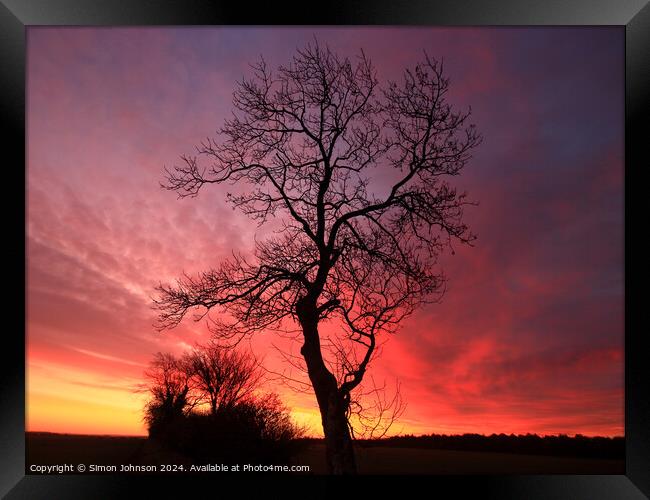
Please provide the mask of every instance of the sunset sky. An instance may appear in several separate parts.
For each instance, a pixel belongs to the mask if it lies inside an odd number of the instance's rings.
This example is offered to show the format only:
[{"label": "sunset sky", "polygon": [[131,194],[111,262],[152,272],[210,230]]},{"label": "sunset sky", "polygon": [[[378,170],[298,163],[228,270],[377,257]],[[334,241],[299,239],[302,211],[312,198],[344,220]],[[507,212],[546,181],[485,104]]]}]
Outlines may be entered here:
[{"label": "sunset sky", "polygon": [[[250,252],[256,227],[225,203],[225,189],[211,186],[194,199],[181,199],[159,187],[164,166],[178,165],[178,158],[214,132],[230,114],[232,90],[261,54],[272,67],[285,62],[314,36],[342,55],[355,56],[361,47],[375,63],[380,81],[399,78],[402,70],[422,59],[423,50],[443,61],[451,81],[450,100],[464,108],[471,104],[475,123],[485,139],[461,177],[453,181],[480,204],[467,210],[466,220],[479,237],[474,248],[462,247],[442,260],[449,283],[443,302],[420,309],[386,344],[370,373],[390,386],[398,378],[407,408],[392,433],[515,433],[617,435],[624,434],[623,329],[624,32],[622,28],[168,28],[28,28],[27,121],[27,430],[103,434],[146,434],[142,419],[143,396],[133,391],[155,351],[180,352],[209,337],[204,324],[187,321],[175,330],[156,333],[151,300],[156,284],[215,266],[233,251]],[[315,397],[274,384],[296,419],[320,434]],[[269,369],[282,370],[282,362],[271,344],[298,352],[299,347],[270,333],[257,335],[250,345]]]}]

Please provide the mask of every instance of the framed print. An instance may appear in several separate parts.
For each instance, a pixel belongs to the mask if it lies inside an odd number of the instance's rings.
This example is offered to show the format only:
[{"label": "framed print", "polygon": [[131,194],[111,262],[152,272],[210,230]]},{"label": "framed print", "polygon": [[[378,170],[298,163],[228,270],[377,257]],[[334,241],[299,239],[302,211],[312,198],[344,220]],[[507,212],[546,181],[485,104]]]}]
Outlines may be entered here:
[{"label": "framed print", "polygon": [[647,115],[649,6],[644,2],[499,2],[499,6],[445,2],[345,2],[328,11],[204,2],[151,3],[4,1],[2,7],[2,94],[7,145],[15,154],[6,169],[24,188],[8,208],[16,280],[25,284],[25,295],[8,290],[12,318],[23,324],[5,333],[2,493],[11,498],[117,497],[177,485],[187,492],[225,483],[263,493],[275,482],[303,487],[343,474],[353,490],[374,483],[424,481],[457,495],[502,498],[643,498],[650,495],[648,371],[644,356],[639,274],[630,271],[645,243],[631,241],[641,185],[637,177],[649,160],[641,125]]}]

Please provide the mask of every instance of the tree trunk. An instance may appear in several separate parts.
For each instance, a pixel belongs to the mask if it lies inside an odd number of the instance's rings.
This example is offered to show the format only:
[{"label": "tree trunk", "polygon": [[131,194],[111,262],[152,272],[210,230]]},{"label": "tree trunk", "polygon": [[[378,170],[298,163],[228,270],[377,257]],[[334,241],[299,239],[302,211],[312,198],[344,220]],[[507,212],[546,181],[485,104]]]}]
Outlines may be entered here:
[{"label": "tree trunk", "polygon": [[301,349],[301,353],[306,361],[309,377],[316,396],[320,411],[325,439],[327,467],[330,474],[356,474],[357,470],[352,441],[347,421],[348,399],[341,394],[337,386],[336,378],[327,368],[322,357],[317,327],[318,315],[315,306],[309,307],[301,303],[297,310],[305,341]]},{"label": "tree trunk", "polygon": [[328,469],[329,473],[338,475],[347,474],[357,474],[355,457],[349,428],[347,418],[347,407],[348,403],[339,395],[338,392],[330,396],[330,402],[327,412],[327,417],[323,424],[326,446],[326,454]]}]

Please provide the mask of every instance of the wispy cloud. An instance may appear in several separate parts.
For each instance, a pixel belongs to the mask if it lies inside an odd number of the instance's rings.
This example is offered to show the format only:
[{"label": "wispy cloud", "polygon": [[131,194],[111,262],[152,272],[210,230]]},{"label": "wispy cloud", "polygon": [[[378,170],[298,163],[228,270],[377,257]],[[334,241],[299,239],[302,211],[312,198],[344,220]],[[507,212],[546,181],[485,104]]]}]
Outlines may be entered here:
[{"label": "wispy cloud", "polygon": [[67,346],[71,349],[77,352],[93,357],[100,359],[126,364],[134,366],[146,366],[146,365],[123,358],[106,354],[101,353],[69,346]]}]

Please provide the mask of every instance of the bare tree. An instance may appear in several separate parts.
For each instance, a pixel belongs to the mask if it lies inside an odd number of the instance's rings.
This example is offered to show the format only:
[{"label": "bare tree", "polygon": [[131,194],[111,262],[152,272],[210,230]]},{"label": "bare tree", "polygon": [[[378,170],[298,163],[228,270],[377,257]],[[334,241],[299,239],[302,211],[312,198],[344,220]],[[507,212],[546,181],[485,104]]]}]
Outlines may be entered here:
[{"label": "bare tree", "polygon": [[255,357],[249,353],[228,349],[211,343],[205,346],[199,346],[190,353],[186,354],[184,361],[190,375],[194,390],[198,393],[203,395],[209,405],[210,411],[214,416],[218,411],[231,409],[237,404],[251,397],[260,384],[262,373]]},{"label": "bare tree", "polygon": [[196,345],[192,351],[179,356],[168,353],[157,353],[145,373],[145,382],[134,388],[137,392],[147,392],[150,396],[145,405],[144,420],[148,425],[149,435],[165,447],[182,453],[198,461],[235,460],[286,461],[296,450],[296,440],[304,435],[304,428],[293,423],[289,410],[274,392],[261,392],[262,370],[255,357],[250,353],[220,346],[211,343],[206,345]]},{"label": "bare tree", "polygon": [[144,419],[148,426],[151,435],[155,435],[159,429],[166,425],[175,418],[183,415],[190,411],[199,401],[190,394],[190,381],[191,375],[187,372],[186,367],[182,361],[171,354],[158,352],[145,372],[146,384],[142,387],[150,393],[150,398],[146,404],[145,409]]},{"label": "bare tree", "polygon": [[[377,348],[378,336],[396,330],[402,320],[424,302],[438,300],[444,291],[445,278],[437,265],[439,254],[454,241],[470,244],[474,238],[461,219],[467,196],[450,185],[447,179],[460,173],[481,139],[474,126],[468,123],[469,112],[455,111],[445,98],[449,85],[442,64],[425,54],[423,62],[404,72],[403,81],[380,86],[372,63],[362,51],[355,61],[343,58],[315,42],[298,51],[290,63],[272,72],[263,59],[253,66],[253,76],[238,83],[233,97],[234,116],[224,122],[216,139],[208,139],[198,146],[196,155],[182,157],[182,164],[166,171],[165,188],[176,191],[180,197],[196,196],[206,184],[236,184],[236,192],[227,196],[231,203],[261,225],[276,217],[283,225],[273,236],[256,242],[252,258],[236,254],[216,269],[179,279],[175,285],[159,285],[157,302],[160,329],[176,326],[190,310],[197,310],[196,320],[217,309],[218,317],[208,316],[211,330],[221,337],[243,336],[268,329],[283,330],[299,327],[302,354],[321,415],[329,470],[333,473],[354,473],[356,468],[348,422],[352,392],[360,385]],[[323,332],[322,325],[335,325]]]}]

